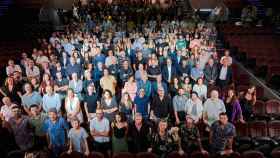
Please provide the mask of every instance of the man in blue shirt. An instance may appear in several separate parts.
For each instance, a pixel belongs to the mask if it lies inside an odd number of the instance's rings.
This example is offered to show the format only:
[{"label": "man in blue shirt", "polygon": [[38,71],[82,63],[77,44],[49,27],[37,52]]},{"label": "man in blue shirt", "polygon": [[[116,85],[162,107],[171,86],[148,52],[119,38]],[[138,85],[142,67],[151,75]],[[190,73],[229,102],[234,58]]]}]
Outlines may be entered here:
[{"label": "man in blue shirt", "polygon": [[64,49],[67,53],[70,57],[71,56],[73,51],[74,50],[75,50],[74,44],[73,46],[68,40],[67,38],[64,43],[62,45]]},{"label": "man in blue shirt", "polygon": [[137,39],[133,42],[132,49],[137,50],[135,49],[143,50],[143,44],[145,41],[145,39],[143,38],[139,38]]},{"label": "man in blue shirt", "polygon": [[101,51],[99,47],[97,47],[96,50],[96,54],[92,60],[92,64],[93,62],[94,66],[98,66],[96,65],[100,62],[103,64],[105,64],[105,59],[106,59],[105,55],[101,53]]},{"label": "man in blue shirt", "polygon": [[28,115],[31,115],[30,109],[29,109],[31,105],[35,104],[39,106],[40,110],[42,107],[42,99],[41,95],[37,92],[33,90],[33,88],[30,83],[26,83],[24,86],[24,89],[26,93],[21,97],[22,104],[25,111]]},{"label": "man in blue shirt", "polygon": [[192,80],[196,82],[198,78],[203,78],[204,74],[203,70],[199,68],[199,63],[197,63],[196,62],[195,67],[194,66],[191,70],[191,76]]},{"label": "man in blue shirt", "polygon": [[139,94],[135,97],[134,102],[134,103],[136,107],[136,112],[141,114],[142,115],[144,119],[148,119],[148,115],[149,111],[148,113],[149,96],[148,98],[145,94],[145,91],[142,87],[139,91]]},{"label": "man in blue shirt", "polygon": [[133,71],[131,67],[130,68],[129,63],[126,59],[123,63],[122,67],[120,69],[119,73],[119,77],[122,82],[123,86],[124,84],[124,83],[128,81],[129,76],[133,75]]},{"label": "man in blue shirt", "polygon": [[44,111],[47,112],[51,108],[56,108],[57,111],[60,112],[61,104],[61,99],[59,95],[60,94],[58,94],[53,91],[53,87],[51,86],[46,86],[46,94],[44,94],[42,104],[43,104],[42,106]]},{"label": "man in blue shirt", "polygon": [[49,118],[44,122],[43,127],[43,131],[47,134],[48,148],[51,150],[52,154],[53,157],[57,157],[62,153],[65,148],[67,143],[66,142],[65,137],[66,139],[67,131],[69,130],[69,126],[68,124],[63,117],[58,116],[56,108],[50,108],[48,112]]},{"label": "man in blue shirt", "polygon": [[233,153],[232,147],[233,143],[233,140],[236,133],[235,126],[229,122],[228,121],[227,113],[223,112],[219,114],[219,120],[213,123],[211,127],[209,142],[210,145],[211,143],[211,151],[213,154],[222,155],[229,155]]},{"label": "man in blue shirt", "polygon": [[77,73],[79,78],[80,76],[81,78],[82,73],[81,75],[82,70],[81,65],[77,64],[76,59],[73,57],[71,57],[70,60],[70,64],[68,64],[66,69],[68,77],[70,77],[73,73]]}]

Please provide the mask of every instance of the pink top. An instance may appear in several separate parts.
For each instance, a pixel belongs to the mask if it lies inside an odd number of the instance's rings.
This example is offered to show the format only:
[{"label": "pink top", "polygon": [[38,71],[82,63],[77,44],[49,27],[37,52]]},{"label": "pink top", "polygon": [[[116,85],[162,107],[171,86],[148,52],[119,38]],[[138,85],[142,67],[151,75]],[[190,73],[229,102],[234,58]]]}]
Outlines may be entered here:
[{"label": "pink top", "polygon": [[196,46],[200,47],[201,43],[201,40],[197,39],[194,39],[190,42],[190,46],[188,47],[193,48]]},{"label": "pink top", "polygon": [[127,92],[129,95],[132,101],[133,101],[136,95],[137,91],[137,86],[136,82],[131,83],[127,82],[126,82],[122,91],[122,93]]},{"label": "pink top", "polygon": [[1,111],[0,112],[4,117],[5,121],[9,121],[9,120],[13,115],[10,107],[6,105],[5,105],[1,107]]}]

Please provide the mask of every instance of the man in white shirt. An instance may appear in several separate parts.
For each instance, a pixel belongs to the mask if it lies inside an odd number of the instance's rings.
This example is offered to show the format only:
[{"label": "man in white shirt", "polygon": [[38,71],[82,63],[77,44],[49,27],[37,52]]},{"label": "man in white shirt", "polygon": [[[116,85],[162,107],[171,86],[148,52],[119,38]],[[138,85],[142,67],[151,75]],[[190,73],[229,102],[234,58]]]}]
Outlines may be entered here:
[{"label": "man in white shirt", "polygon": [[10,59],[8,62],[8,66],[6,68],[6,72],[7,76],[9,76],[13,75],[13,74],[15,71],[22,72],[21,67],[19,65],[15,65],[14,60]]},{"label": "man in white shirt", "polygon": [[223,60],[226,59],[227,59],[229,67],[232,63],[232,57],[230,55],[230,51],[229,50],[225,50],[224,55],[225,56],[221,57],[220,63],[223,64]]},{"label": "man in white shirt", "polygon": [[104,117],[103,109],[96,109],[96,117],[91,120],[90,123],[90,131],[92,136],[94,140],[93,142],[95,151],[101,152],[106,154],[110,155],[110,149],[111,147],[109,141],[110,143],[110,138],[109,134],[110,130],[110,124],[108,119]]},{"label": "man in white shirt", "polygon": [[229,84],[232,80],[231,81],[232,77],[232,72],[231,68],[228,64],[228,61],[226,57],[222,62],[223,63],[221,67],[220,66],[220,71],[218,79],[218,84],[222,89],[229,85]]},{"label": "man in white shirt", "polygon": [[224,65],[221,67],[219,78],[221,80],[226,80],[227,74],[227,69],[228,67]]},{"label": "man in white shirt", "polygon": [[39,50],[38,53],[38,55],[36,59],[36,64],[43,66],[44,63],[49,63],[50,62],[48,57],[43,54],[43,51]]},{"label": "man in white shirt", "polygon": [[35,65],[34,66],[34,62],[33,60],[29,60],[28,65],[26,68],[26,72],[27,78],[31,79],[29,78],[34,78],[34,77],[38,79],[40,78],[40,72],[39,68]]},{"label": "man in white shirt", "polygon": [[12,109],[12,105],[13,105],[9,97],[3,97],[2,101],[4,105],[1,107],[0,114],[0,118],[6,120],[4,121],[9,121],[9,119],[13,117]]}]

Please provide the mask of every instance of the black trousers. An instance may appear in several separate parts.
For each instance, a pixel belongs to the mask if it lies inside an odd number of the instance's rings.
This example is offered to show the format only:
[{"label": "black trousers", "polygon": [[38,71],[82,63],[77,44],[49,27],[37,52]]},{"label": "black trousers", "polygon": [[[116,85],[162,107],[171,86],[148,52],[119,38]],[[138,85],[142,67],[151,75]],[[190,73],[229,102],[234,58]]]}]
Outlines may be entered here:
[{"label": "black trousers", "polygon": [[111,143],[109,142],[105,142],[101,143],[96,141],[93,141],[93,150],[99,152],[103,153],[105,156],[105,157],[109,157],[108,152],[111,151]]}]

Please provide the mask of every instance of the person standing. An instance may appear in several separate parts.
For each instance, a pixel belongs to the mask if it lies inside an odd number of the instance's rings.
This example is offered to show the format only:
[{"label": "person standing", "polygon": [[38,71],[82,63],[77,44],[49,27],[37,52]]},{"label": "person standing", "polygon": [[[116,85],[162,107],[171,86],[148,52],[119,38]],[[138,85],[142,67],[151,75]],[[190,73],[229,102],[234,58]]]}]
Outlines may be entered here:
[{"label": "person standing", "polygon": [[65,99],[65,108],[67,116],[67,121],[70,122],[72,118],[77,117],[80,121],[81,124],[83,121],[83,116],[80,104],[80,102],[77,96],[75,96],[74,91],[72,89],[68,89],[66,98]]},{"label": "person standing", "polygon": [[12,105],[13,105],[9,97],[3,97],[2,100],[3,105],[1,107],[0,112],[0,116],[6,121],[7,121],[11,118],[13,117],[12,109]]},{"label": "person standing", "polygon": [[129,151],[133,153],[143,152],[147,152],[149,147],[150,147],[151,136],[152,132],[152,128],[148,126],[148,124],[144,121],[141,113],[136,113],[135,116],[135,121],[131,124],[129,125],[128,130],[128,143]]},{"label": "person standing", "polygon": [[22,151],[26,151],[32,148],[34,144],[34,139],[31,125],[27,116],[23,115],[22,114],[21,108],[17,105],[13,105],[11,109],[12,109],[12,112],[13,116],[9,119],[8,123],[8,127],[10,127],[11,131],[12,131],[17,145]]},{"label": "person standing", "polygon": [[204,69],[205,79],[207,85],[215,85],[219,74],[219,69],[217,64],[213,62],[215,61],[211,58],[210,58]]},{"label": "person standing", "polygon": [[47,142],[44,131],[43,130],[43,126],[44,122],[47,118],[47,116],[46,114],[39,111],[39,109],[38,105],[32,105],[30,106],[31,118],[30,116],[29,121],[31,125],[34,130],[35,142],[35,147],[36,149],[40,149],[46,146],[47,144]]},{"label": "person standing", "polygon": [[190,115],[186,115],[185,122],[185,123],[180,126],[180,130],[179,133],[181,140],[181,147],[184,152],[190,155],[192,152],[196,151],[200,151],[205,152],[202,146],[201,139],[198,127],[195,124],[194,120]]},{"label": "person standing", "polygon": [[211,126],[215,121],[219,119],[219,114],[222,112],[226,112],[226,109],[224,103],[220,98],[219,100],[219,95],[218,91],[214,90],[212,91],[211,92],[211,98],[209,98],[205,101],[203,111],[203,119],[206,124]]},{"label": "person standing", "polygon": [[105,117],[111,121],[112,121],[115,115],[118,110],[118,104],[115,97],[113,97],[111,91],[107,90],[106,89],[103,93],[103,97],[101,99],[101,106],[103,109],[104,114],[105,112]]},{"label": "person standing", "polygon": [[210,132],[209,143],[211,146],[211,150],[212,154],[221,155],[230,155],[232,152],[233,154],[233,140],[236,133],[236,131],[235,127],[232,123],[228,122],[228,118],[226,113],[224,112],[223,112],[219,114],[219,120],[216,121],[212,124]]},{"label": "person standing", "polygon": [[179,87],[178,91],[178,95],[176,95],[173,99],[173,107],[175,119],[176,122],[174,122],[178,125],[185,120],[185,118],[187,111],[186,112],[187,107],[186,107],[188,99],[184,94],[185,92],[184,93],[184,89],[183,87]]},{"label": "person standing", "polygon": [[94,86],[95,85],[90,84],[87,88],[87,92],[84,99],[84,106],[86,114],[88,121],[89,121],[96,116],[96,110],[100,105],[100,101],[98,100],[98,96],[95,91]]},{"label": "person standing", "polygon": [[133,101],[136,95],[137,91],[137,84],[134,79],[134,75],[130,76],[129,77],[127,83],[126,81],[122,90],[122,94],[123,93],[127,92],[129,95],[132,101]]},{"label": "person standing", "polygon": [[71,88],[77,97],[81,100],[83,99],[82,93],[83,87],[83,83],[81,79],[79,79],[77,73],[73,73],[71,76],[72,78],[73,79],[69,81],[69,88]]},{"label": "person standing", "polygon": [[128,150],[127,138],[128,126],[125,116],[123,113],[117,113],[115,116],[115,120],[113,121],[111,125],[112,131],[112,150],[114,153],[117,152],[127,152]]},{"label": "person standing", "polygon": [[59,156],[66,148],[66,143],[67,145],[66,139],[66,135],[69,129],[69,125],[68,124],[63,117],[59,116],[56,109],[55,108],[51,108],[48,112],[49,118],[44,122],[43,126],[43,130],[46,134],[47,135],[48,147],[51,151],[51,154],[53,158],[55,158]]},{"label": "person standing", "polygon": [[69,155],[72,151],[76,151],[87,156],[90,154],[89,149],[87,141],[88,135],[86,131],[83,127],[80,127],[80,124],[79,119],[76,118],[76,117],[71,120],[71,122],[72,128],[70,129],[68,134],[69,142],[69,147],[68,151]]},{"label": "person standing", "polygon": [[177,71],[176,67],[172,65],[172,60],[171,58],[167,58],[166,62],[166,66],[163,66],[162,70],[161,74],[162,72],[162,77],[164,82],[165,81],[168,85],[174,77],[177,76]]},{"label": "person standing", "polygon": [[115,96],[116,90],[117,82],[114,76],[109,74],[109,70],[105,68],[104,70],[103,68],[103,76],[100,80],[100,85],[103,91],[107,90],[111,90],[110,91],[114,97],[114,94]]},{"label": "person standing", "polygon": [[166,120],[162,119],[161,119],[158,124],[158,128],[157,132],[152,135],[151,143],[151,147],[147,150],[150,152],[151,152],[155,153],[160,158],[164,158],[171,152],[177,148],[175,141],[168,130],[168,123]]},{"label": "person standing", "polygon": [[134,101],[135,107],[135,113],[140,113],[141,115],[144,119],[148,119],[149,111],[148,112],[149,106],[149,98],[150,97],[146,96],[144,88],[142,88],[139,90],[139,94],[135,97]]},{"label": "person standing", "polygon": [[196,92],[192,92],[191,97],[192,98],[188,99],[187,104],[187,114],[193,119],[195,123],[197,123],[202,119],[203,111],[203,107],[201,99],[199,98],[197,93]]},{"label": "person standing", "polygon": [[218,85],[219,85],[221,89],[223,89],[227,86],[232,82],[232,67],[229,65],[227,57],[226,59],[225,57],[222,61],[222,63],[220,67],[219,72],[220,72],[218,78]]},{"label": "person standing", "polygon": [[167,95],[166,94],[166,93],[162,87],[158,87],[158,95],[155,95],[152,100],[151,105],[151,107],[150,118],[158,123],[159,119],[165,118],[170,120],[171,116],[172,108],[172,102],[171,98]]},{"label": "person standing", "polygon": [[61,109],[61,99],[59,95],[60,94],[58,94],[53,91],[53,87],[51,86],[47,86],[46,89],[46,94],[44,94],[43,99],[43,108],[44,112],[46,112],[47,113],[50,108],[56,108],[59,113]]},{"label": "person standing", "polygon": [[40,110],[41,110],[42,106],[41,107],[42,103],[42,99],[41,95],[37,92],[33,91],[33,89],[31,85],[32,84],[26,83],[24,86],[25,92],[26,92],[21,98],[23,107],[24,107],[25,112],[29,115],[31,115],[30,110],[29,111],[30,106],[34,104],[38,105]]},{"label": "person standing", "polygon": [[131,122],[134,118],[134,109],[133,102],[130,97],[128,93],[126,93],[126,92],[122,94],[122,97],[119,104],[119,112],[122,112],[125,116],[128,122]]},{"label": "person standing", "polygon": [[229,122],[234,123],[239,121],[243,123],[245,123],[242,112],[240,104],[238,99],[235,93],[235,90],[233,89],[229,89],[226,94],[224,102],[225,102],[226,111],[229,121]]},{"label": "person standing", "polygon": [[110,130],[110,125],[109,120],[105,117],[104,116],[103,109],[100,108],[96,110],[96,117],[94,118],[90,121],[90,131],[93,138],[93,147],[95,151],[100,152],[108,156],[110,156],[110,147],[111,149],[110,140],[110,134],[109,136]]}]

